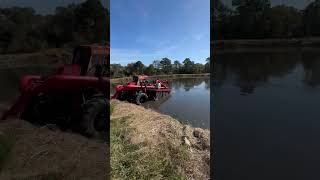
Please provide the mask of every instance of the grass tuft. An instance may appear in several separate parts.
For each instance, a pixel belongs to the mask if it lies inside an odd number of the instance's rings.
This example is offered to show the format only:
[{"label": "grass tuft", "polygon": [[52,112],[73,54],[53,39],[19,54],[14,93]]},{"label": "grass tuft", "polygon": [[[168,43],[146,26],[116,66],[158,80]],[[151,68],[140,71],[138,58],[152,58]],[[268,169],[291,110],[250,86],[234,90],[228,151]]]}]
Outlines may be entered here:
[{"label": "grass tuft", "polygon": [[115,104],[114,103],[110,103],[110,116],[113,112],[115,107]]}]

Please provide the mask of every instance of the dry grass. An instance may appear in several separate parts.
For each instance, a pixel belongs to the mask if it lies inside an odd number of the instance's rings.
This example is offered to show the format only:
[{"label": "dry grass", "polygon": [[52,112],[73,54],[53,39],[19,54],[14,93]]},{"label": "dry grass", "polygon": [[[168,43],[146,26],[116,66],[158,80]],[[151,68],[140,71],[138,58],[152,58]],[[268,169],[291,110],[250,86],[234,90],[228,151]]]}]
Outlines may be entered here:
[{"label": "dry grass", "polygon": [[[111,118],[114,123],[125,121],[122,126],[111,124],[111,131],[117,131],[119,127],[129,129],[128,131],[119,131],[119,136],[127,134],[131,136],[126,138],[127,143],[138,146],[138,148],[132,150],[131,153],[138,152],[142,154],[146,154],[147,158],[150,158],[149,154],[156,158],[151,161],[151,164],[154,160],[156,165],[159,160],[163,160],[170,165],[176,174],[180,178],[186,177],[188,179],[209,179],[210,146],[209,142],[210,131],[191,127],[188,125],[184,125],[169,116],[164,115],[135,105],[114,100],[110,102],[114,108]],[[111,158],[114,158],[113,148],[111,147]],[[159,171],[159,177],[155,176],[161,180],[161,171]],[[144,157],[136,157],[137,160]],[[111,165],[114,163],[111,160]]]},{"label": "dry grass", "polygon": [[111,165],[112,169],[111,178],[114,179],[140,179],[138,180],[147,179],[184,179],[174,168],[165,158],[165,154],[160,151],[145,151],[142,149],[147,148],[145,144],[134,144],[130,142],[131,137],[133,128],[128,127],[127,123],[128,117],[118,119],[112,119],[111,123],[112,127],[111,134]]},{"label": "dry grass", "polygon": [[0,69],[11,68],[31,66],[38,66],[59,65],[70,62],[72,54],[73,53],[68,50],[64,49],[49,49],[47,50],[33,53],[17,54],[10,54],[0,55]]},{"label": "dry grass", "polygon": [[52,131],[45,127],[37,128],[25,121],[19,120],[6,120],[0,124],[0,133],[6,136],[15,138],[15,143],[10,151],[10,156],[5,160],[0,173],[0,179],[101,179],[105,180],[107,177],[107,162],[109,161],[107,153],[108,145],[97,140],[91,140],[76,134],[57,131]]}]

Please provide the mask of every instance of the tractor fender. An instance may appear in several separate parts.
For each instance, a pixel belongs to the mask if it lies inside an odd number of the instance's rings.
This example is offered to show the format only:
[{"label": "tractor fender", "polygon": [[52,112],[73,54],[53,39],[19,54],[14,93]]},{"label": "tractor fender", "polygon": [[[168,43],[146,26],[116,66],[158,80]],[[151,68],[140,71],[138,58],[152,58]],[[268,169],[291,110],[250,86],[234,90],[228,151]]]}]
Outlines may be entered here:
[{"label": "tractor fender", "polygon": [[32,81],[39,80],[41,79],[41,76],[29,75],[25,75],[27,76],[23,76],[21,79],[19,88],[20,92],[25,92],[25,91],[30,85]]},{"label": "tractor fender", "polygon": [[122,91],[124,88],[124,86],[122,85],[117,85],[116,87],[116,91]]}]

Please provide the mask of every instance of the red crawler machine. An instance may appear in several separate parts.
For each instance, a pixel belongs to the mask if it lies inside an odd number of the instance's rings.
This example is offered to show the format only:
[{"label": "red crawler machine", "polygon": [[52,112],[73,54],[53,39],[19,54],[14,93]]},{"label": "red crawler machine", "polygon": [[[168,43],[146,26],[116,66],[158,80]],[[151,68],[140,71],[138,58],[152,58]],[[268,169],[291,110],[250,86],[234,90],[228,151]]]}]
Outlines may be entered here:
[{"label": "red crawler machine", "polygon": [[133,76],[133,81],[129,82],[125,85],[117,85],[116,88],[116,92],[112,97],[112,99],[126,100],[131,102],[135,102],[136,104],[140,105],[148,100],[157,100],[161,97],[166,96],[171,93],[171,89],[168,84],[168,81],[160,80],[156,80],[152,82],[149,82],[147,76]]},{"label": "red crawler machine", "polygon": [[109,92],[109,78],[104,77],[108,68],[109,50],[109,46],[89,45],[83,45],[75,48],[73,53],[72,64],[64,66],[58,69],[56,73],[50,76],[45,77],[41,76],[27,75],[21,78],[20,89],[21,95],[13,106],[3,114],[2,119],[5,119],[9,116],[16,116],[36,124],[42,125],[47,124],[56,124],[63,129],[70,129],[75,130],[88,136],[94,136],[108,128],[107,117],[109,114],[108,102]]}]

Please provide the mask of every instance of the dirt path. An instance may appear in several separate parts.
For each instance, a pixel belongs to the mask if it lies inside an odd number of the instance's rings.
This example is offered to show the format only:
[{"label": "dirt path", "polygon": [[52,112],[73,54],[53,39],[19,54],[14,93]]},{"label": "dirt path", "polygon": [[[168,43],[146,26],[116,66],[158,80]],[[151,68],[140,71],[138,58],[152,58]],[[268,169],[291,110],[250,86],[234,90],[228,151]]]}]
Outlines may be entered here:
[{"label": "dirt path", "polygon": [[[0,123],[0,136],[4,139],[9,139],[13,142],[13,146],[11,147],[7,157],[1,161],[0,179],[83,179],[98,179],[105,180],[107,176],[107,163],[109,160],[107,157],[107,150],[108,146],[104,143],[97,140],[91,140],[79,135],[60,131],[59,130],[53,131],[45,127],[36,127],[25,121],[21,120],[10,120],[10,119]],[[0,146],[4,146],[2,143]]]},{"label": "dirt path", "polygon": [[[136,151],[145,154],[151,153],[155,157],[158,151],[165,154],[165,160],[170,163],[175,170],[184,177],[188,179],[209,179],[210,159],[210,131],[198,128],[194,128],[188,125],[184,125],[169,116],[161,114],[143,107],[128,103],[112,100],[111,103],[111,107],[113,107],[111,119],[111,128],[121,128],[123,127],[112,125],[119,121],[125,119],[129,129],[132,128],[132,132],[130,134],[130,142],[133,144],[141,144],[145,145]],[[113,148],[111,148],[111,160],[115,153],[112,152]]]}]

